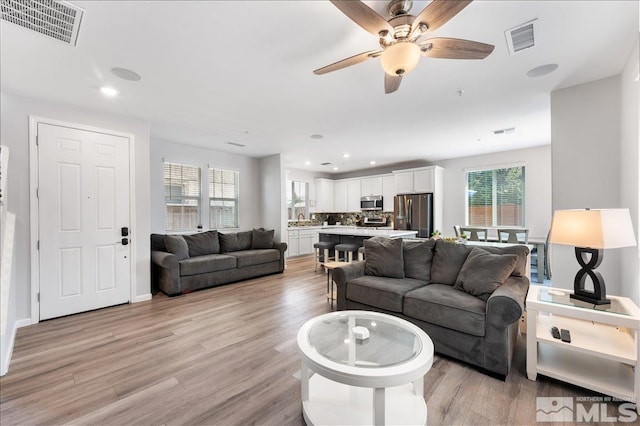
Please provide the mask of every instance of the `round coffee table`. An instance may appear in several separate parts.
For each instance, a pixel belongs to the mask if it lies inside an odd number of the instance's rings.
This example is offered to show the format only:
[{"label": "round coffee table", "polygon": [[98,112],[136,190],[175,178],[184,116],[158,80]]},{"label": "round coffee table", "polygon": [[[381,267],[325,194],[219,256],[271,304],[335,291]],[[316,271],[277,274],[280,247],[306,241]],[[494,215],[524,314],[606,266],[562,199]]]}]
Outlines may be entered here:
[{"label": "round coffee table", "polygon": [[434,349],[432,341],[426,333],[418,327],[400,318],[381,313],[362,311],[338,311],[319,316],[308,321],[302,326],[297,335],[297,341],[302,363],[301,374],[301,392],[304,419],[308,425],[323,424],[427,424],[427,409],[423,393],[423,377],[432,366]]}]

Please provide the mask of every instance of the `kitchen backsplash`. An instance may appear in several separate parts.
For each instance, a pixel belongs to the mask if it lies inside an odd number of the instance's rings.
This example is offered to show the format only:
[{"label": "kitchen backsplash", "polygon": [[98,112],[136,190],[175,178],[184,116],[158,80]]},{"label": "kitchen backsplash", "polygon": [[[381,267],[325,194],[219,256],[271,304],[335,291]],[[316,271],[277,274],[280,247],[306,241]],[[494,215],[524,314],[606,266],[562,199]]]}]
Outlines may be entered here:
[{"label": "kitchen backsplash", "polygon": [[361,212],[357,213],[312,213],[310,219],[311,220],[293,221],[288,221],[288,227],[322,226],[326,222],[332,222],[329,217],[333,217],[335,222],[340,222],[341,225],[350,225],[355,226],[357,220],[363,221],[365,217],[385,218],[387,222],[387,226],[391,225],[393,217],[393,212]]}]

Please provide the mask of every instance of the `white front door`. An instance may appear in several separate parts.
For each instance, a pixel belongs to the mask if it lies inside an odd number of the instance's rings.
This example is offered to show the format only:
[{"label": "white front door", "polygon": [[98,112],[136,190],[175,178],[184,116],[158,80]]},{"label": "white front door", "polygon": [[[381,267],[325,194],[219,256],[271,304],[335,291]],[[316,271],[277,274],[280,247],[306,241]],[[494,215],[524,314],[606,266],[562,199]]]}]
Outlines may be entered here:
[{"label": "white front door", "polygon": [[122,228],[128,228],[130,223],[129,178],[129,138],[50,124],[38,123],[38,187],[40,307],[40,320],[47,319],[128,302],[130,298],[130,247],[127,236],[123,236]]}]

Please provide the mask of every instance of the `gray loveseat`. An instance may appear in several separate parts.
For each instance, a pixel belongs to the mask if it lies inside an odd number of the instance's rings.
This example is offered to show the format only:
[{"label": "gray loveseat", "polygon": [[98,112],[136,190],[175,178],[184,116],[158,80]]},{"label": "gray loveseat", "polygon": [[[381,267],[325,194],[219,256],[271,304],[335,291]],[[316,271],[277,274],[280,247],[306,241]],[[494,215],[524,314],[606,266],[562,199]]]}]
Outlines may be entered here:
[{"label": "gray loveseat", "polygon": [[467,362],[505,379],[509,372],[516,339],[519,332],[519,321],[524,311],[524,305],[530,282],[526,274],[529,249],[525,246],[515,246],[502,248],[469,246],[437,240],[391,240],[377,237],[365,241],[365,260],[351,263],[335,269],[333,274],[337,287],[337,310],[358,309],[388,313],[405,319],[424,329],[434,342],[436,352]]},{"label": "gray loveseat", "polygon": [[251,231],[224,234],[217,231],[210,231],[189,235],[151,234],[152,291],[160,290],[170,296],[177,295],[191,291],[284,271],[284,253],[287,247],[286,243],[273,241],[274,230],[255,229]]}]

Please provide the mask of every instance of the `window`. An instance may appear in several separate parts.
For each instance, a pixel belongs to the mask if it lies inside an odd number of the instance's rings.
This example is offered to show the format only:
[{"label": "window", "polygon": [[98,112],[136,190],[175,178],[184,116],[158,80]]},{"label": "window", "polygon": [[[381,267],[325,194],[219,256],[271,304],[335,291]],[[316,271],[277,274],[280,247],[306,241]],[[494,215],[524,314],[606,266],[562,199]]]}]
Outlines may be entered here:
[{"label": "window", "polygon": [[239,228],[239,215],[238,211],[239,189],[239,172],[235,171],[209,168],[209,193],[210,215],[209,219],[210,223],[210,229]]},{"label": "window", "polygon": [[195,230],[200,223],[200,210],[201,188],[200,168],[195,166],[170,163],[164,163],[165,211],[165,228],[170,231],[183,230]]},{"label": "window", "polygon": [[524,216],[525,166],[466,172],[467,182],[466,202],[467,206],[467,225],[472,226],[524,226]]},{"label": "window", "polygon": [[291,181],[287,186],[287,194],[288,216],[289,220],[297,220],[299,216],[308,219],[309,217],[309,205],[308,188],[309,184],[307,182]]}]

